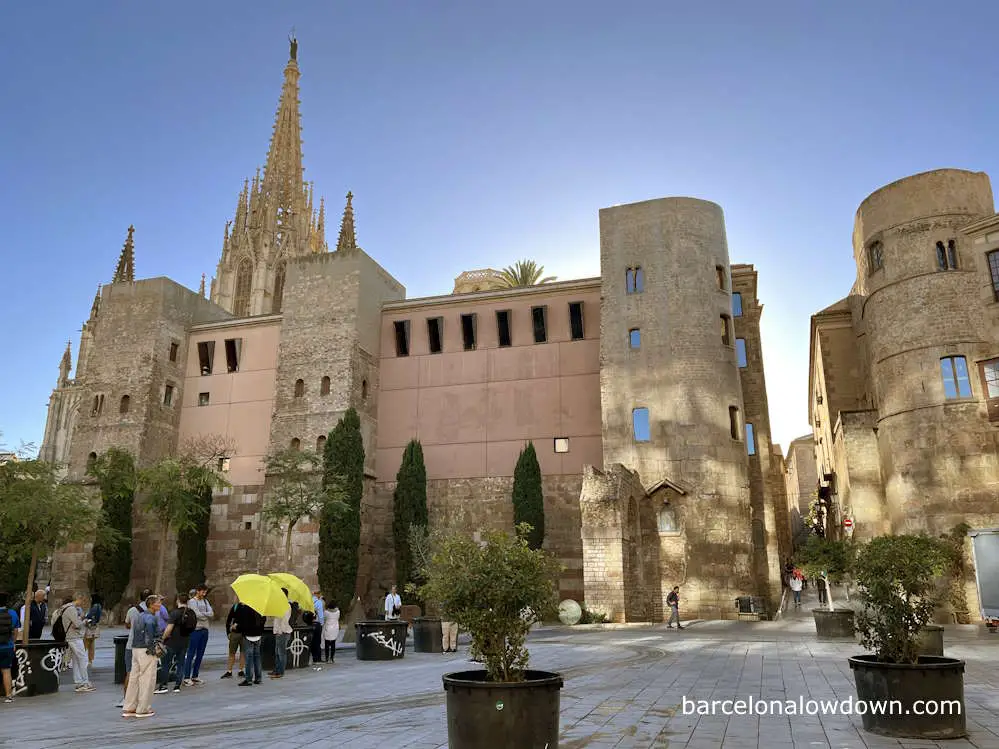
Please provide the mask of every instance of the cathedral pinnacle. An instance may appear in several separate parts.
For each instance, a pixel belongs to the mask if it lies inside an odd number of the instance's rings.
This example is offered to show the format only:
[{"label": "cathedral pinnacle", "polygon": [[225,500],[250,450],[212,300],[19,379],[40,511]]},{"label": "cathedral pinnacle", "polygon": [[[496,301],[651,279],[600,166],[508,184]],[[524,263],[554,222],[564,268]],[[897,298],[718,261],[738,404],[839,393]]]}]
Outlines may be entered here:
[{"label": "cathedral pinnacle", "polygon": [[344,211],[339,234],[336,251],[339,252],[343,251],[349,252],[357,249],[354,219],[354,215],[352,205],[352,192],[348,192],[346,196],[346,205]]},{"label": "cathedral pinnacle", "polygon": [[134,226],[130,225],[128,229],[128,235],[120,255],[119,261],[113,278],[111,283],[124,282],[134,282],[134,245],[133,240]]},{"label": "cathedral pinnacle", "polygon": [[203,299],[206,294],[206,274],[202,272],[199,290],[199,294]]},{"label": "cathedral pinnacle", "polygon": [[71,341],[67,341],[67,345],[61,360],[59,369],[60,373],[59,380],[59,386],[61,387],[66,385],[68,381],[70,371],[72,367]]},{"label": "cathedral pinnacle", "polygon": [[101,294],[102,286],[98,283],[97,289],[92,305],[90,320],[94,319],[98,316],[101,300]]}]

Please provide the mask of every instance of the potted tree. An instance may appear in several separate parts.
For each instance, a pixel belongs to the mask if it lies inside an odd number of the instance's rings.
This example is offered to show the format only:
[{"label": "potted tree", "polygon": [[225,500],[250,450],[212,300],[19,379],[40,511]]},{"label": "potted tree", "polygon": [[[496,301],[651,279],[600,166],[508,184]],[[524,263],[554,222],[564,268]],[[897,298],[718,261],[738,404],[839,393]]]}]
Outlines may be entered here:
[{"label": "potted tree", "polygon": [[559,740],[559,709],[562,678],[558,673],[529,670],[529,655],[525,642],[532,623],[557,616],[559,563],[551,553],[529,547],[530,525],[519,524],[515,535],[504,532],[489,532],[481,543],[465,535],[449,534],[441,539],[426,568],[426,582],[419,588],[422,598],[439,602],[443,616],[471,634],[477,654],[485,669],[445,674],[443,680],[446,696],[449,748],[456,749],[543,747],[557,749]]},{"label": "potted tree", "polygon": [[[435,540],[441,537],[441,533],[431,534],[425,525],[412,524],[409,528],[409,548],[412,558],[412,577],[414,582],[407,583],[406,591],[414,596],[418,595],[420,585],[426,581],[426,571],[431,558]],[[416,617],[413,622],[414,652],[443,653],[443,632],[442,621],[438,615],[436,604],[431,601],[423,601],[427,609],[425,615]]]},{"label": "potted tree", "polygon": [[[952,658],[919,654],[921,630],[929,621],[943,597],[936,578],[947,571],[950,560],[949,550],[943,541],[926,536],[901,535],[875,538],[860,550],[855,565],[855,574],[865,608],[856,617],[863,646],[874,654],[850,657],[859,702],[868,706],[862,715],[864,729],[872,733],[898,738],[945,739],[966,736],[964,701],[964,661]],[[933,711],[923,709],[923,705],[933,705]]]},{"label": "potted tree", "polygon": [[853,638],[855,634],[855,614],[852,609],[845,607],[835,608],[832,592],[832,584],[840,584],[848,577],[857,550],[851,541],[833,540],[812,534],[797,556],[798,562],[809,579],[816,581],[823,579],[826,585],[827,601],[825,606],[812,609],[818,638],[823,639]]}]

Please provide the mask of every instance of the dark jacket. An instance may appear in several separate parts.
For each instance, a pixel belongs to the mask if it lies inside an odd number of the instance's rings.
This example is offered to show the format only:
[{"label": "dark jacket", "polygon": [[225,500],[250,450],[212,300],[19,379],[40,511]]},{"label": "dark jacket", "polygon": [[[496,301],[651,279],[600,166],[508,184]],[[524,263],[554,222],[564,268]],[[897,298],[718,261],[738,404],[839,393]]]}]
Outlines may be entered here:
[{"label": "dark jacket", "polygon": [[31,603],[29,625],[29,639],[40,639],[44,628],[48,620],[48,608],[45,602],[39,603],[33,600]]},{"label": "dark jacket", "polygon": [[240,604],[235,612],[234,623],[236,626],[236,631],[245,636],[263,636],[264,630],[265,618],[246,604]]},{"label": "dark jacket", "polygon": [[235,619],[237,610],[242,606],[238,603],[234,603],[230,608],[226,618],[225,626],[225,630],[228,634],[231,631],[233,623]]}]

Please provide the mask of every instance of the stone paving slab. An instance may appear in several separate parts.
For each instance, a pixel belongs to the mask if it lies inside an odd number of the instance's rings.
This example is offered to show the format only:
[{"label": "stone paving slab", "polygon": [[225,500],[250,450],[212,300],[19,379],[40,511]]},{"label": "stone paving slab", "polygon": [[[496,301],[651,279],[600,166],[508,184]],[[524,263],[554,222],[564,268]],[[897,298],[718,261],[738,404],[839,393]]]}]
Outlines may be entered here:
[{"label": "stone paving slab", "polygon": [[[566,683],[561,695],[561,749],[924,749],[999,749],[999,637],[982,638],[971,629],[946,628],[947,654],[967,660],[965,680],[970,739],[943,742],[897,741],[864,734],[859,716],[763,716],[683,715],[681,700],[719,700],[750,696],[763,699],[844,699],[856,695],[847,657],[862,651],[852,641],[818,642],[799,621],[782,622],[703,622],[679,632],[645,626],[618,629],[540,628],[530,638],[533,668],[563,672]],[[335,666],[289,671],[284,679],[246,688],[218,679],[226,646],[220,632],[212,632],[203,686],[154,697],[155,718],[125,721],[113,706],[121,691],[114,686],[110,637],[98,650],[94,680],[99,692],[74,695],[70,687],[56,695],[23,699],[2,708],[5,741],[19,749],[46,749],[74,745],[168,749],[234,744],[247,749],[287,744],[298,747],[401,747],[446,749],[446,721],[441,674],[468,668],[467,651],[454,655],[406,653],[405,659],[389,662],[359,662],[351,650],[339,650]]]}]

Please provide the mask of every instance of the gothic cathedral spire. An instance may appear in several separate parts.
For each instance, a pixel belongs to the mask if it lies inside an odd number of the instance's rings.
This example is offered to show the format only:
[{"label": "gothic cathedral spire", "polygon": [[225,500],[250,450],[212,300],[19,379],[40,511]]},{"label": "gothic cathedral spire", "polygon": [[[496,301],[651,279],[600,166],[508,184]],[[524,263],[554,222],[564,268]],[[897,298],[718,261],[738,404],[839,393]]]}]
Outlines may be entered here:
[{"label": "gothic cathedral spire", "polygon": [[280,312],[283,289],[284,264],[288,259],[311,253],[329,252],[325,241],[322,202],[318,222],[313,213],[311,188],[304,180],[304,174],[299,104],[298,42],[292,38],[273,130],[262,177],[258,174],[251,184],[245,182],[237,203],[236,215],[224,234],[223,248],[215,279],[211,282],[211,300],[238,317]]},{"label": "gothic cathedral spire", "polygon": [[112,283],[125,282],[134,282],[134,245],[133,240],[134,226],[130,225],[128,229],[128,234],[119,258]]},{"label": "gothic cathedral spire", "polygon": [[336,251],[348,253],[357,249],[354,216],[352,205],[352,192],[348,192],[346,196],[346,203],[341,224]]},{"label": "gothic cathedral spire", "polygon": [[59,370],[60,373],[58,383],[58,387],[65,387],[69,380],[69,376],[72,366],[72,353],[71,349],[72,345],[72,341],[67,341],[67,346],[61,360]]}]

